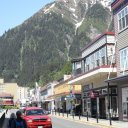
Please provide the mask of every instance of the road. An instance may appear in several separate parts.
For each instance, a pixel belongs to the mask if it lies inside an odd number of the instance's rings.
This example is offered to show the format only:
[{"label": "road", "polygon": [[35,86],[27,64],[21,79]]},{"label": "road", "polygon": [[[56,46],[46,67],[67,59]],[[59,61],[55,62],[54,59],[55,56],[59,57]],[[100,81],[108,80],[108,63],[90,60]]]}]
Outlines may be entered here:
[{"label": "road", "polygon": [[[53,128],[100,128],[97,126],[93,126],[85,124],[78,122],[77,122],[70,120],[60,118],[52,117],[51,115],[53,126]],[[6,119],[5,119],[3,128],[7,128],[8,124],[7,126],[8,122],[8,120],[10,116],[11,113],[14,113],[18,110],[12,110],[8,111],[8,113],[6,115]]]},{"label": "road", "polygon": [[54,128],[100,128],[96,126],[92,126],[80,123],[72,121],[67,120],[54,117],[52,117],[53,127]]}]

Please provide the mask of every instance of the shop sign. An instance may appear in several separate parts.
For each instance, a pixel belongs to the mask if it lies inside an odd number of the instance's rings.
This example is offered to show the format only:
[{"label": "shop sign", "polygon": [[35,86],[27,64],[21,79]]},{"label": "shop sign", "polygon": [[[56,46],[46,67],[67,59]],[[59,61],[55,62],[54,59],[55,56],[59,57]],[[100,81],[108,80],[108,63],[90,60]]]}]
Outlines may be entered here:
[{"label": "shop sign", "polygon": [[83,86],[83,91],[87,91],[93,88],[93,85],[92,84],[88,84],[88,85]]},{"label": "shop sign", "polygon": [[89,96],[91,98],[95,98],[99,96],[99,92],[97,91],[90,91]]}]

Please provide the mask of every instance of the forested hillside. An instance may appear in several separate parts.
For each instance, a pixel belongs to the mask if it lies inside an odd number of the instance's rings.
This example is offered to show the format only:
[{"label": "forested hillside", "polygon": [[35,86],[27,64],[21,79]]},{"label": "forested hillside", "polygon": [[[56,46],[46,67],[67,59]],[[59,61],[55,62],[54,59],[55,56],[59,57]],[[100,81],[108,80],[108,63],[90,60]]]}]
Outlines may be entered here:
[{"label": "forested hillside", "polygon": [[[52,4],[47,5],[48,7],[54,4],[54,6],[47,14],[44,8],[42,9],[33,16],[25,21],[24,23],[4,33],[0,38],[0,75],[5,78],[5,82],[18,82],[19,85],[24,86],[33,86],[35,81],[43,85],[53,80],[56,80],[60,78],[65,74],[70,74],[72,66],[70,61],[73,57],[77,57],[79,53],[81,48],[86,44],[90,42],[96,35],[108,30],[110,28],[111,18],[110,11],[98,3],[92,6],[86,10],[86,15],[82,15],[84,19],[80,27],[76,29],[76,27],[69,17],[65,15],[62,15],[62,11],[60,11],[62,7],[55,6],[55,3],[50,3]],[[60,4],[61,6],[61,1]]]}]

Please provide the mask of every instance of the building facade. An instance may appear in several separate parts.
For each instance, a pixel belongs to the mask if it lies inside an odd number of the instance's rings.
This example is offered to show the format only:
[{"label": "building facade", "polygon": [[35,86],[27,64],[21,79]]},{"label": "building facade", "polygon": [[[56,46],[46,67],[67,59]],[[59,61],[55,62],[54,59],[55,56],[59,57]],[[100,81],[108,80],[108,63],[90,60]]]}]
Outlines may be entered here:
[{"label": "building facade", "polygon": [[10,95],[12,94],[2,92],[1,94],[0,92],[0,106],[14,106],[14,102],[13,95]]},{"label": "building facade", "polygon": [[64,79],[56,85],[54,87],[54,95],[53,95],[55,102],[55,109],[62,112],[62,111],[64,112],[71,111],[73,105],[77,105],[81,104],[81,85],[72,85],[68,84],[69,80],[70,79]]},{"label": "building facade", "polygon": [[[108,109],[109,103],[108,96],[108,87],[105,81],[109,77],[115,77],[116,75],[116,69],[114,53],[115,49],[115,38],[114,33],[110,32],[106,32],[99,36],[90,43],[82,50],[81,55],[79,58],[72,60],[73,77],[69,82],[69,84],[81,84],[82,86],[82,109],[83,115],[87,115],[87,113],[92,117],[96,117],[98,113],[100,118],[108,118]],[[116,85],[113,84],[109,89],[111,92],[109,95],[111,97],[112,109],[113,110],[112,114],[113,118],[118,116],[117,97],[117,89]]]},{"label": "building facade", "polygon": [[18,87],[17,83],[4,83],[4,79],[1,78],[0,81],[0,94],[3,93],[8,93],[12,95],[13,97],[14,102],[13,100],[14,104],[15,104],[15,101],[16,103],[19,98],[18,95],[18,91],[19,85]]},{"label": "building facade", "polygon": [[112,8],[114,20],[115,33],[116,39],[116,49],[117,67],[117,77],[112,79],[107,80],[108,84],[117,84],[118,86],[118,93],[119,97],[118,101],[119,111],[119,119],[121,120],[128,121],[128,1],[126,0],[114,0],[111,6],[112,6]]}]

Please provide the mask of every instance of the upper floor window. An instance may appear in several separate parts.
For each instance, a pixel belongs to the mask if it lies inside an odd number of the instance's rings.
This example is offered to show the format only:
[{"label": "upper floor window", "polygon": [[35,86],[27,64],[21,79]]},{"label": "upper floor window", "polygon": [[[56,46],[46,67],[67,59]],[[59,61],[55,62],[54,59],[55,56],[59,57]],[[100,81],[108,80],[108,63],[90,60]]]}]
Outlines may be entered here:
[{"label": "upper floor window", "polygon": [[128,26],[128,6],[126,7],[119,12],[118,15],[118,24],[119,28],[118,26],[119,31],[123,30],[124,29]]},{"label": "upper floor window", "polygon": [[87,57],[86,60],[86,70],[89,71],[90,69],[90,57]]},{"label": "upper floor window", "polygon": [[75,69],[77,69],[81,68],[81,62],[75,62]]},{"label": "upper floor window", "polygon": [[123,49],[120,51],[120,70],[123,71],[127,70],[128,68],[128,47]]},{"label": "upper floor window", "polygon": [[105,47],[103,47],[100,52],[101,54],[101,65],[105,65],[105,61],[106,51]]}]

